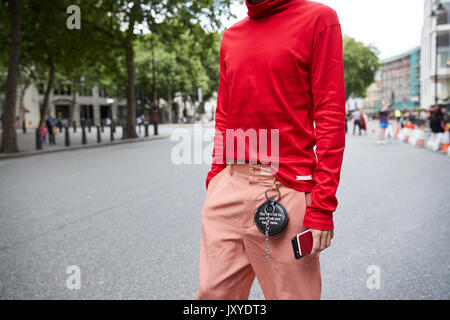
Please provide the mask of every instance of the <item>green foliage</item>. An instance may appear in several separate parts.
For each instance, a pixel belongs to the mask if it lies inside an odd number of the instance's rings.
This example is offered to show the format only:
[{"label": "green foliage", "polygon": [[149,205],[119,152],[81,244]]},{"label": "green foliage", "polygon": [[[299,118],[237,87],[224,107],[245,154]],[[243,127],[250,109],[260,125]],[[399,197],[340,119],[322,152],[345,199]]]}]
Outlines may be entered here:
[{"label": "green foliage", "polygon": [[[213,0],[185,1],[161,0],[152,1],[144,0],[112,0],[92,1],[70,0],[46,1],[22,0],[22,53],[20,65],[22,83],[48,84],[50,65],[55,69],[55,83],[71,83],[78,92],[83,87],[98,85],[117,98],[125,98],[127,84],[130,74],[127,70],[126,56],[134,57],[137,85],[145,91],[145,95],[151,99],[153,90],[152,58],[152,47],[155,55],[156,84],[159,97],[167,99],[169,94],[182,91],[184,97],[194,102],[198,100],[197,88],[202,88],[203,98],[208,100],[217,89],[219,76],[219,51],[221,34],[214,31],[221,28],[222,17],[232,17],[229,9],[233,0]],[[9,36],[8,1],[0,0],[0,36],[4,40],[0,50],[0,91],[6,78],[9,49]],[[66,26],[67,15],[66,10],[69,5],[78,5],[81,10],[81,30],[69,30]],[[141,35],[139,29],[145,30],[146,35]]]},{"label": "green foliage", "polygon": [[6,83],[8,68],[9,54],[11,38],[10,33],[10,23],[8,3],[9,2],[0,0],[0,39],[2,39],[2,43],[0,46],[0,93],[4,92],[6,88]]},{"label": "green foliage", "polygon": [[198,101],[198,88],[202,88],[203,98],[205,100],[209,99],[218,88],[219,72],[219,55],[221,36],[218,32],[208,33],[206,32],[194,34],[186,32],[171,39],[162,39],[156,34],[147,34],[135,43],[136,60],[136,65],[138,72],[138,82],[140,90],[144,90],[146,96],[152,97],[153,77],[152,69],[153,65],[153,52],[154,52],[156,80],[156,86],[159,96],[168,99],[168,93],[180,92],[192,101]]},{"label": "green foliage", "polygon": [[345,87],[347,99],[351,97],[365,97],[367,87],[374,82],[376,73],[379,67],[379,61],[377,56],[378,52],[376,48],[372,46],[367,46],[351,37],[345,36],[343,40],[343,47],[345,79]]}]

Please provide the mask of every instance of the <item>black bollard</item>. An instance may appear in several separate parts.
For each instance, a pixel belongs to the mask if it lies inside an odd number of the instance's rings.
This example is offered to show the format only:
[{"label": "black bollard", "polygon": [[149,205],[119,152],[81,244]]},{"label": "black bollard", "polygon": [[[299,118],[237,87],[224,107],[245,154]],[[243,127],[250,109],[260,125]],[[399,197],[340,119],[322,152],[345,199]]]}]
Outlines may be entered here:
[{"label": "black bollard", "polygon": [[114,125],[115,124],[111,123],[110,128],[110,140],[113,141],[114,141]]},{"label": "black bollard", "polygon": [[126,124],[125,120],[122,124],[122,140],[125,140],[126,138]]},{"label": "black bollard", "polygon": [[90,134],[91,130],[91,120],[88,120],[88,131]]},{"label": "black bollard", "polygon": [[42,144],[40,130],[38,127],[36,130],[36,150],[41,150],[42,148]]},{"label": "black bollard", "polygon": [[159,114],[157,110],[158,109],[154,109],[152,115],[152,120],[154,127],[154,134],[155,136],[158,135],[158,130],[159,118]]},{"label": "black bollard", "polygon": [[97,142],[100,143],[101,143],[101,130],[99,125],[97,125]]},{"label": "black bollard", "polygon": [[104,122],[102,122],[101,125],[101,132],[104,133]]},{"label": "black bollard", "polygon": [[62,122],[60,121],[58,121],[59,133],[62,133]]},{"label": "black bollard", "polygon": [[76,129],[77,129],[76,125],[76,121],[73,121],[73,129],[74,133],[76,133]]},{"label": "black bollard", "polygon": [[87,140],[85,126],[82,126],[82,143],[83,145],[87,144]]},{"label": "black bollard", "polygon": [[145,137],[148,137],[149,136],[148,123],[145,123],[144,127],[145,131],[144,129],[145,133]]},{"label": "black bollard", "polygon": [[23,129],[23,133],[26,133],[26,120],[23,120],[22,129]]},{"label": "black bollard", "polygon": [[70,137],[69,128],[67,124],[65,127],[65,146],[68,147],[71,145]]}]

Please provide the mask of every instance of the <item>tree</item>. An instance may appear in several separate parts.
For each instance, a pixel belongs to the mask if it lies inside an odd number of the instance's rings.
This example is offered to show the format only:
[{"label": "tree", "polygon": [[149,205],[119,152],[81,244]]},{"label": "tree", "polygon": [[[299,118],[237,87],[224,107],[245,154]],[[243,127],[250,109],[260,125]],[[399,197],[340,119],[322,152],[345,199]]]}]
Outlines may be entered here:
[{"label": "tree", "polygon": [[[26,20],[24,24],[24,33],[23,50],[24,54],[23,65],[27,65],[34,70],[39,70],[41,79],[45,78],[45,88],[43,105],[40,111],[40,123],[44,122],[48,112],[50,97],[55,81],[55,77],[59,74],[72,80],[75,85],[82,79],[89,69],[101,61],[109,57],[109,53],[103,53],[104,49],[98,42],[95,34],[87,25],[83,25],[80,30],[69,30],[65,24],[69,16],[66,11],[69,6],[75,4],[82,6],[82,0],[35,1],[31,0],[25,0]],[[82,15],[89,15],[89,11],[83,11]]]},{"label": "tree", "polygon": [[[199,100],[198,93],[198,88],[202,89],[203,100],[207,100],[217,91],[220,71],[219,64],[219,55],[221,34],[217,32],[209,32],[202,29],[194,33],[187,30],[180,34],[169,36],[167,34],[159,35],[153,33],[145,35],[135,43],[136,65],[138,72],[138,90],[147,97],[151,97],[153,93],[153,56],[154,54],[156,86],[159,96],[168,102],[169,122],[173,122],[173,101],[175,92],[181,93],[184,98],[194,104]],[[196,108],[201,111],[204,106],[200,105]]]},{"label": "tree", "polygon": [[46,82],[43,105],[40,111],[40,116],[39,127],[44,122],[47,114],[50,100],[50,94],[53,89],[56,71],[65,58],[66,44],[68,34],[65,25],[65,7],[66,1],[59,1],[50,3],[46,1],[28,1],[24,0],[24,11],[23,50],[24,55],[22,65],[30,66],[38,70],[42,80]]},{"label": "tree", "polygon": [[230,15],[229,7],[233,0],[221,0],[217,1],[205,0],[192,1],[188,0],[179,1],[165,0],[136,0],[132,1],[120,0],[106,0],[91,4],[90,14],[85,22],[92,26],[97,32],[99,40],[109,47],[117,49],[121,56],[125,58],[126,80],[127,117],[126,134],[129,138],[137,137],[135,126],[136,122],[135,73],[135,53],[133,43],[137,36],[136,28],[140,26],[142,28],[147,27],[153,35],[167,33],[172,35],[179,34],[190,29],[194,30],[200,27],[204,29],[208,26],[220,27],[222,15]]},{"label": "tree", "polygon": [[16,110],[16,104],[17,86],[19,75],[19,68],[21,49],[21,23],[20,0],[11,0],[9,2],[10,18],[11,42],[6,86],[5,103],[5,109],[4,114],[2,117],[3,125],[2,140],[0,150],[0,152],[8,153],[17,152],[19,151],[17,145],[15,124]]},{"label": "tree", "polygon": [[[171,85],[160,87],[171,98],[174,91],[180,89],[188,99],[195,99],[196,92],[193,88],[202,87],[205,93],[211,91],[208,76],[208,70],[204,65],[204,61],[188,47],[192,45],[192,39],[206,30],[220,27],[223,15],[230,16],[229,5],[235,0],[201,0],[197,1],[147,0],[104,0],[100,1],[60,0],[55,2],[27,0],[22,0],[22,53],[20,67],[23,71],[23,84],[33,82],[40,85],[45,82],[43,104],[40,112],[41,124],[47,115],[50,102],[50,95],[57,77],[72,83],[74,95],[76,87],[80,87],[91,81],[106,87],[118,97],[127,97],[127,125],[126,132],[128,137],[136,137],[135,127],[136,113],[136,95],[135,88],[136,76],[134,44],[139,36],[139,27],[149,30],[152,36],[160,35],[164,40],[177,38],[181,35],[189,38],[188,43],[178,46],[178,50],[186,50],[183,54],[192,55],[192,58],[183,58],[181,54],[171,55],[180,67],[181,72],[171,73],[166,82]],[[68,16],[66,12],[67,6],[76,4],[81,8],[81,30],[68,30],[66,23]],[[0,79],[5,76],[4,68],[9,55],[2,49],[13,46],[5,37],[4,45],[0,50]],[[0,36],[4,39],[5,31],[10,27],[3,18],[10,16],[0,9]],[[169,61],[163,57],[159,62],[168,62],[159,67],[161,74],[170,69]],[[8,8],[10,1],[0,1],[1,9]],[[188,79],[192,74],[196,75],[192,81]],[[13,127],[16,120],[8,120]],[[70,115],[74,114],[72,106]],[[163,51],[166,55],[171,51]]]},{"label": "tree", "polygon": [[379,61],[377,56],[378,50],[372,46],[367,46],[351,37],[345,36],[343,40],[343,56],[344,62],[345,84],[346,97],[348,99],[352,97],[360,97],[364,98],[366,95],[366,89],[374,82],[376,73],[379,67]]}]

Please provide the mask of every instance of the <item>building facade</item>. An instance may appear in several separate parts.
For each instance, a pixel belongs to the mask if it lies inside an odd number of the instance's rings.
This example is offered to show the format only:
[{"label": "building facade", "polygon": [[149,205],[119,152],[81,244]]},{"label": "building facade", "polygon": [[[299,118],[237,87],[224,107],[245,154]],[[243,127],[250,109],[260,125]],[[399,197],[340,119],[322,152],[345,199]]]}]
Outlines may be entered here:
[{"label": "building facade", "polygon": [[422,55],[421,62],[421,75],[420,79],[421,85],[421,107],[426,109],[437,102],[439,104],[448,104],[450,92],[450,0],[424,0],[424,21],[422,29],[421,44],[421,51]]},{"label": "building facade", "polygon": [[[84,89],[74,94],[70,85],[62,85],[56,84],[54,88],[50,94],[47,114],[52,115],[55,119],[64,120],[68,120],[72,105],[74,105],[73,110],[73,120],[79,125],[82,119],[93,125],[98,124],[107,119],[115,119],[120,120],[126,118],[126,100],[121,100],[113,99],[106,96],[105,91],[95,87],[91,89]],[[28,128],[33,128],[37,127],[40,119],[40,111],[43,107],[44,97],[44,91],[43,86],[38,86],[31,84],[25,88],[21,86],[18,87],[16,107],[16,126],[21,127],[22,121],[25,120]],[[0,100],[5,99],[2,96]]]},{"label": "building facade", "polygon": [[379,70],[375,76],[375,82],[370,85],[366,91],[366,96],[363,100],[362,105],[362,109],[366,114],[371,116],[375,115],[381,104],[382,99],[382,95],[381,74]]},{"label": "building facade", "polygon": [[[94,87],[90,89],[84,88],[73,93],[70,85],[66,85],[56,84],[50,95],[47,113],[51,115],[57,120],[68,121],[72,107],[73,109],[73,119],[79,126],[82,120],[95,125],[104,122],[108,123],[107,119],[121,122],[126,119],[127,113],[126,100],[108,97],[106,91],[98,87]],[[19,86],[17,91],[16,112],[16,127],[21,128],[24,119],[28,128],[37,128],[40,118],[40,111],[43,106],[44,96],[44,90],[43,86],[37,86],[32,84],[26,87]],[[176,93],[173,101],[172,112],[172,122],[179,123],[198,121],[208,121],[212,120],[215,109],[216,101],[216,95],[209,100],[204,102],[205,114],[201,115],[196,114],[196,105],[184,98],[180,93]],[[169,122],[169,109],[168,104],[164,99],[159,99],[160,113],[159,122],[164,123]],[[136,115],[147,114],[150,106],[142,104],[138,96]],[[3,113],[4,103],[4,95],[0,95],[0,114]],[[75,101],[74,108],[72,102]]]},{"label": "building facade", "polygon": [[421,99],[420,82],[420,70],[421,48],[417,47],[413,49],[398,55],[381,61],[382,65],[379,74],[380,77],[378,90],[381,90],[381,100],[394,105],[395,109],[415,108],[419,108]]}]

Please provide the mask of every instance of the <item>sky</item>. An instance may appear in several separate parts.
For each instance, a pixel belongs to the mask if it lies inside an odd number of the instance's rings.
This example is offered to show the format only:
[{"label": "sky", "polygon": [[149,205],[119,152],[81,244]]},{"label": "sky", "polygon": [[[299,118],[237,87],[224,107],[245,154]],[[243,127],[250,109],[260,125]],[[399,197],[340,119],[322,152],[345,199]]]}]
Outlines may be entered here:
[{"label": "sky", "polygon": [[[338,14],[342,28],[343,34],[350,36],[366,44],[374,45],[380,52],[379,57],[382,59],[397,55],[410,49],[420,45],[421,31],[423,20],[424,0],[315,0],[333,8]],[[247,9],[243,0],[242,4],[232,6],[232,12],[239,18],[230,20],[225,22],[226,28],[247,16]]]}]

